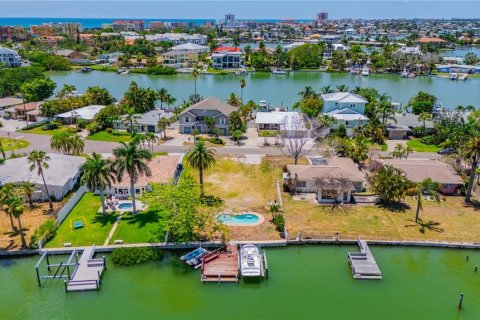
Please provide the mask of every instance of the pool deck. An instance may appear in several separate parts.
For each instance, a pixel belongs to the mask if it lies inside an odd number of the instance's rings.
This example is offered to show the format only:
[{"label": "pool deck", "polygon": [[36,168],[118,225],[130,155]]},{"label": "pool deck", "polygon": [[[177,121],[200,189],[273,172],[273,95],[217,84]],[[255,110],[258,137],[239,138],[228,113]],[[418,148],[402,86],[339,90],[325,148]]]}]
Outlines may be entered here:
[{"label": "pool deck", "polygon": [[229,245],[219,249],[210,253],[202,258],[201,273],[201,281],[204,282],[238,282],[239,271],[238,258],[238,250],[237,245]]},{"label": "pool deck", "polygon": [[[119,200],[117,205],[116,203],[115,208],[113,211],[107,204],[106,208],[106,212],[109,213],[118,212],[123,213],[128,212],[132,212],[132,207],[127,208],[123,209],[119,208],[119,205],[126,203],[127,204],[131,204],[132,202],[133,201],[125,200]],[[135,202],[137,211],[145,211],[148,207],[140,201],[136,200]],[[97,212],[99,213],[103,213],[101,205],[99,209]]]}]

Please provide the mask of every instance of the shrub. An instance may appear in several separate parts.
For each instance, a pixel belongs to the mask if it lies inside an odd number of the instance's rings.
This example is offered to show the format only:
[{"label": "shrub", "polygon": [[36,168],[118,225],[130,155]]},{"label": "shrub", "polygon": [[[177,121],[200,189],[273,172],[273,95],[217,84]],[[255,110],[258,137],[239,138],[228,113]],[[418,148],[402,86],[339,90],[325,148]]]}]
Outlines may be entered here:
[{"label": "shrub", "polygon": [[270,221],[275,225],[276,230],[279,232],[283,232],[285,227],[285,219],[283,214],[280,214]]},{"label": "shrub", "polygon": [[58,125],[55,123],[48,123],[41,127],[42,130],[54,130],[58,128]]},{"label": "shrub", "polygon": [[101,129],[101,126],[96,122],[94,121],[89,124],[88,123],[87,130],[88,130],[90,134],[93,134],[97,132]]},{"label": "shrub", "polygon": [[80,129],[85,129],[87,127],[88,123],[89,122],[83,119],[79,119],[78,121],[77,119],[77,127],[82,128]]},{"label": "shrub", "polygon": [[421,140],[422,143],[429,145],[433,145],[435,144],[435,140],[434,136],[429,135],[424,137]]},{"label": "shrub", "polygon": [[129,266],[159,259],[161,254],[153,248],[145,247],[141,247],[137,248],[133,247],[131,248],[117,248],[113,251],[111,256],[112,260],[115,265],[124,266]]},{"label": "shrub", "polygon": [[29,247],[32,249],[37,249],[38,247],[38,241],[43,238],[44,243],[48,242],[48,241],[54,237],[57,227],[54,219],[48,219],[37,228],[31,238],[30,241]]},{"label": "shrub", "polygon": [[221,138],[217,137],[213,137],[208,140],[208,141],[214,144],[221,145],[225,144],[224,143],[224,142]]},{"label": "shrub", "polygon": [[113,131],[113,129],[109,127],[110,128],[106,128],[105,130],[106,132],[111,134]]},{"label": "shrub", "polygon": [[73,127],[68,127],[66,131],[70,133],[76,133],[81,130],[78,129]]},{"label": "shrub", "polygon": [[3,122],[0,121],[0,128],[3,127]]}]

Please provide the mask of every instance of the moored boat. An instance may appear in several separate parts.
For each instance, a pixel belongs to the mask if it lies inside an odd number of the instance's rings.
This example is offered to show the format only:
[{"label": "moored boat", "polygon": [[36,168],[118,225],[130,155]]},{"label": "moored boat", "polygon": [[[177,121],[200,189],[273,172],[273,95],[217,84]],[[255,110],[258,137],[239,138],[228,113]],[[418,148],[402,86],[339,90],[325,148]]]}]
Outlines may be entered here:
[{"label": "moored boat", "polygon": [[242,246],[240,252],[240,263],[241,273],[243,277],[258,277],[262,276],[262,257],[259,249],[256,245],[248,244]]},{"label": "moored boat", "polygon": [[201,258],[211,252],[201,247],[200,247],[192,251],[181,257],[179,258],[187,264],[191,266],[195,267],[201,264]]},{"label": "moored boat", "polygon": [[283,70],[275,69],[273,69],[272,73],[275,74],[279,75],[283,75],[287,74],[287,72]]},{"label": "moored boat", "polygon": [[456,73],[451,73],[450,78],[450,80],[458,80],[459,78],[458,74]]},{"label": "moored boat", "polygon": [[369,70],[368,66],[364,65],[366,66],[363,66],[361,73],[362,76],[369,76]]}]

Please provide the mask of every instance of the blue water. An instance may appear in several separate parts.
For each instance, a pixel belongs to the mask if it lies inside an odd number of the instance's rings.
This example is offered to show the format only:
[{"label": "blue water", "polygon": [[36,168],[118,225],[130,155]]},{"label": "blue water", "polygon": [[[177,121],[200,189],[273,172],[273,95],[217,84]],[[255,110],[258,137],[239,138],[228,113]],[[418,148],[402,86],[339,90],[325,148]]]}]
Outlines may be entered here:
[{"label": "blue water", "polygon": [[218,216],[216,218],[218,222],[222,222],[226,224],[251,224],[256,223],[259,221],[259,217],[254,214],[247,213],[243,214],[236,215],[232,214],[222,214]]},{"label": "blue water", "polygon": [[118,205],[118,208],[121,209],[131,209],[133,207],[132,203],[122,203]]}]

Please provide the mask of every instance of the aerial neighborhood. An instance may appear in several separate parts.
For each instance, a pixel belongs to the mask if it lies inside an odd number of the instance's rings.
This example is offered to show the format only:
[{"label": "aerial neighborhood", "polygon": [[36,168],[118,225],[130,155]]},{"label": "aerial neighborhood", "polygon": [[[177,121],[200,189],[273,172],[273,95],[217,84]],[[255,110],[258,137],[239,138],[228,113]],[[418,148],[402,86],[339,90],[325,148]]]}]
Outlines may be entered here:
[{"label": "aerial neighborhood", "polygon": [[[0,25],[0,210],[0,258],[6,254],[35,255],[30,276],[44,293],[56,289],[44,284],[60,279],[64,291],[112,290],[110,272],[127,272],[119,267],[162,259],[154,268],[171,268],[176,277],[197,274],[202,282],[239,282],[239,278],[260,277],[259,290],[267,283],[284,293],[292,281],[313,270],[309,281],[345,270],[327,265],[345,259],[354,279],[377,280],[403,272],[404,262],[420,258],[401,251],[398,259],[380,245],[437,246],[478,249],[480,190],[480,119],[478,82],[480,78],[480,21],[465,19],[329,19],[328,12],[320,12],[309,19],[258,20],[238,19],[232,13],[219,20],[131,19],[96,21],[45,22],[34,20],[28,25]],[[434,277],[450,272],[468,282],[479,254],[452,251],[454,263],[444,266],[445,255],[429,252],[407,268],[420,269],[424,277],[428,266],[441,264]],[[327,244],[329,259],[298,246],[289,258],[265,247]],[[137,274],[136,294],[143,292],[139,282],[151,289],[147,275],[157,272],[147,268]],[[331,244],[358,245],[360,252],[339,253]],[[285,277],[278,265],[282,260],[297,273]],[[176,286],[164,274],[156,289]],[[197,296],[205,294],[196,287],[187,289]],[[461,295],[458,310],[462,309],[464,284]],[[379,316],[362,310],[370,319]],[[189,311],[179,317],[195,315]],[[439,280],[430,279],[427,287]],[[225,315],[221,305],[219,315]]]}]

